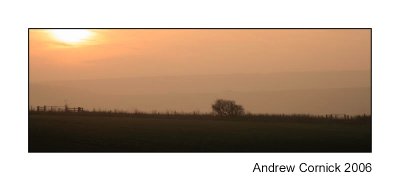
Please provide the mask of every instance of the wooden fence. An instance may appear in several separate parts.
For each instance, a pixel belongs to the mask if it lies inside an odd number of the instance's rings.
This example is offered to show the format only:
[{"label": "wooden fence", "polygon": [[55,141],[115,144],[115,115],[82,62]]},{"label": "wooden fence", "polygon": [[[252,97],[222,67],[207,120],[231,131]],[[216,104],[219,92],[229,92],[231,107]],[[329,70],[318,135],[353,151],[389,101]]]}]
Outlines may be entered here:
[{"label": "wooden fence", "polygon": [[45,106],[36,106],[36,109],[31,108],[32,111],[43,112],[83,112],[84,110],[84,108],[82,107],[76,107],[60,106],[49,106],[43,105]]},{"label": "wooden fence", "polygon": [[352,116],[345,114],[326,114],[325,118],[329,119],[327,118],[334,119],[351,119],[352,117]]}]

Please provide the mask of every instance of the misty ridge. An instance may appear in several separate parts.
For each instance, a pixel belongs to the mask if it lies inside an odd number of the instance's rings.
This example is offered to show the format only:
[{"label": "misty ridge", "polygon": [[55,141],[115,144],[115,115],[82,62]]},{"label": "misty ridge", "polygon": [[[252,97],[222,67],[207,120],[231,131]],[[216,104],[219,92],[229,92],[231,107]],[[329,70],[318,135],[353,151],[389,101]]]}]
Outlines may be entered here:
[{"label": "misty ridge", "polygon": [[252,113],[289,114],[321,114],[340,113],[353,115],[360,114],[370,114],[371,89],[370,80],[370,71],[332,71],[328,72],[301,72],[257,74],[198,75],[178,76],[161,76],[81,80],[30,82],[29,87],[29,97],[30,105],[64,105],[65,100],[71,105],[82,106],[89,110],[98,109],[133,111],[137,110],[149,112],[154,111],[211,112],[211,105],[215,100],[220,98],[233,100],[244,106],[245,110]]}]

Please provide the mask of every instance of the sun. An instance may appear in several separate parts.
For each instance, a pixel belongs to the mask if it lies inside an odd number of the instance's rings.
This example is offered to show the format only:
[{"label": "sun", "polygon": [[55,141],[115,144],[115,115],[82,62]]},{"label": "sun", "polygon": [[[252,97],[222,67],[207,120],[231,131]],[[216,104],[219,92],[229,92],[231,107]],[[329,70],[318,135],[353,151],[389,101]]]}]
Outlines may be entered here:
[{"label": "sun", "polygon": [[91,31],[82,29],[56,29],[54,30],[50,30],[51,34],[58,40],[64,43],[71,44],[75,44],[83,42],[87,40],[91,37],[93,33]]}]

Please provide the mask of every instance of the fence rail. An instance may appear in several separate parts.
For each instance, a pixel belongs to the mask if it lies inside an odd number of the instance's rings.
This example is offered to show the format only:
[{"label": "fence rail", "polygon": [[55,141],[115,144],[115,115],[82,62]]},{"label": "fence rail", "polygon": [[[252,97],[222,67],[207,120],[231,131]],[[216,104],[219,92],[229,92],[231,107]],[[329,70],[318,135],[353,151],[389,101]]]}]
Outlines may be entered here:
[{"label": "fence rail", "polygon": [[45,106],[36,106],[36,109],[33,109],[33,107],[31,107],[31,111],[44,112],[83,112],[84,110],[84,108],[82,107],[76,107],[60,106],[49,106],[43,105]]},{"label": "fence rail", "polygon": [[330,119],[350,119],[354,117],[346,114],[327,114],[326,113],[325,118]]}]

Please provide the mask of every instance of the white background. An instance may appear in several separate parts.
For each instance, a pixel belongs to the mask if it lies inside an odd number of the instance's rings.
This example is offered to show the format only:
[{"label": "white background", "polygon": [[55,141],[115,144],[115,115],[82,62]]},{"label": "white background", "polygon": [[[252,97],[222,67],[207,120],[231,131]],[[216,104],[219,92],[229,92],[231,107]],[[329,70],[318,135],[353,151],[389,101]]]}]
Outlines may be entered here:
[{"label": "white background", "polygon": [[[94,1],[70,0],[64,1],[46,0],[24,1],[0,1],[0,71],[1,77],[0,92],[0,153],[0,180],[131,180],[294,180],[372,180],[385,179],[396,180],[399,162],[399,95],[399,40],[398,6],[394,1],[357,1],[343,0],[325,1],[317,0],[241,1],[229,0],[219,1],[215,0],[183,1],[172,0],[114,1]],[[286,27],[293,28],[324,28],[354,28],[364,27],[373,29],[373,153],[359,154],[315,154],[230,153],[162,153],[152,154],[148,153],[102,154],[38,154],[28,153],[27,133],[28,127],[27,111],[28,107],[28,28],[41,28],[52,27],[112,27],[149,28],[153,27],[170,28],[176,27],[239,28],[282,28]],[[356,162],[372,162],[372,173],[252,173],[252,168],[256,162],[263,164],[298,164],[302,162],[313,164]]]}]

